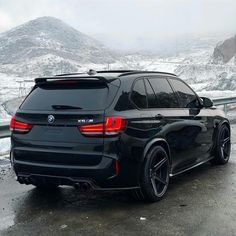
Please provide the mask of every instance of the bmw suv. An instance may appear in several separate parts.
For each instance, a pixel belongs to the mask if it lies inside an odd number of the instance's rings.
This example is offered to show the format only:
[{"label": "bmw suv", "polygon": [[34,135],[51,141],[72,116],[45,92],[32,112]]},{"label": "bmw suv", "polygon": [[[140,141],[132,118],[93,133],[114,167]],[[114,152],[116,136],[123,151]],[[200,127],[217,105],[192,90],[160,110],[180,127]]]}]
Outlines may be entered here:
[{"label": "bmw suv", "polygon": [[61,185],[68,185],[77,187],[84,186],[90,187],[96,190],[127,189],[138,199],[152,202],[160,200],[166,192],[169,184],[169,178],[209,161],[215,164],[224,164],[228,162],[230,155],[230,124],[222,110],[216,109],[210,99],[198,96],[189,86],[175,75],[170,73],[147,71],[95,71],[91,70],[86,74],[75,73],[35,79],[35,84],[31,91],[20,106],[11,120],[11,162],[20,184],[31,184],[40,188],[55,188]]}]

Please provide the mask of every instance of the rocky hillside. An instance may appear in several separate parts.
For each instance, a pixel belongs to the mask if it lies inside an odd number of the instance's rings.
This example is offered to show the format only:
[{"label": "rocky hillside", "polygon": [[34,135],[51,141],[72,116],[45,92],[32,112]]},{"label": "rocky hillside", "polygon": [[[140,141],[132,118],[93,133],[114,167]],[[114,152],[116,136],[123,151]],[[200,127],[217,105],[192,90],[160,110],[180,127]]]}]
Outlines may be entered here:
[{"label": "rocky hillside", "polygon": [[235,36],[227,39],[217,44],[217,45],[214,50],[212,58],[214,64],[225,64],[233,60],[232,63],[236,65],[236,34]]},{"label": "rocky hillside", "polygon": [[98,41],[80,32],[58,19],[51,17],[42,17],[19,26],[1,34],[0,35],[0,72],[15,74],[19,76],[29,76],[48,75],[63,72],[77,71],[81,65],[88,63],[93,64],[105,64],[114,62],[116,58],[115,54],[109,50]]}]

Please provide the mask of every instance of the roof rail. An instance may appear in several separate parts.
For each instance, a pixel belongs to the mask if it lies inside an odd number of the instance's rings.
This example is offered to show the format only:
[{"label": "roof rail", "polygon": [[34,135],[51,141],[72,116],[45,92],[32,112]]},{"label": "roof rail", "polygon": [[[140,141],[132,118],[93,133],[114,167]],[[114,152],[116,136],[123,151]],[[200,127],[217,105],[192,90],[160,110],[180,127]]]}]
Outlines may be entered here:
[{"label": "roof rail", "polygon": [[94,70],[90,70],[87,72],[83,72],[69,73],[57,75],[55,76],[60,77],[68,76],[79,75],[87,75],[87,74],[91,76],[92,75],[94,75],[98,73],[120,73],[119,77],[122,76],[134,74],[140,73],[144,74],[143,73],[163,74],[174,76],[176,76],[176,74],[167,72],[156,71],[152,71],[134,70],[104,70],[98,71]]},{"label": "roof rail", "polygon": [[119,77],[128,75],[137,74],[148,74],[146,73],[153,74],[162,74],[174,76],[176,77],[177,75],[173,73],[166,72],[154,71],[137,71],[139,70],[135,71],[126,72],[120,75]]},{"label": "roof rail", "polygon": [[138,72],[138,70],[100,70],[102,71],[97,71],[97,73],[123,73],[134,72]]},{"label": "roof rail", "polygon": [[55,76],[63,76],[78,75],[84,74],[93,75],[97,73],[121,73],[134,72],[138,70],[104,70],[98,71],[91,69],[87,72],[74,72],[70,73],[58,74]]}]

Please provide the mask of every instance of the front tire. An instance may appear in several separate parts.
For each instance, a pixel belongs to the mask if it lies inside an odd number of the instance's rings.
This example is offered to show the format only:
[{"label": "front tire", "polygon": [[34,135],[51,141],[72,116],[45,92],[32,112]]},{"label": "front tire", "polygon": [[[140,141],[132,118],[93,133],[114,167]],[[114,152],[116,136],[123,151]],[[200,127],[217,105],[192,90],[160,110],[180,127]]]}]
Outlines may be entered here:
[{"label": "front tire", "polygon": [[212,164],[222,165],[227,163],[229,161],[231,148],[230,134],[230,130],[228,126],[226,125],[222,125],[219,130],[216,137],[216,144],[214,152],[214,157],[211,161]]},{"label": "front tire", "polygon": [[170,167],[169,158],[164,148],[160,146],[155,146],[150,150],[145,158],[142,168],[141,172],[140,183],[140,189],[133,190],[132,194],[136,199],[145,201],[154,202],[159,201],[165,194],[167,190],[169,183],[169,177]]}]

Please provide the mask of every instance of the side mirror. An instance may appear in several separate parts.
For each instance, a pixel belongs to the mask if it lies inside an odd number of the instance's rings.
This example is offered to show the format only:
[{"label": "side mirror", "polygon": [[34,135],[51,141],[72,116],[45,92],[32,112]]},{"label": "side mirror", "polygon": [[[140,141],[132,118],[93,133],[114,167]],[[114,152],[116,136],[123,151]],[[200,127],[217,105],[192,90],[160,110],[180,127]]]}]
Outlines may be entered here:
[{"label": "side mirror", "polygon": [[213,101],[210,99],[205,97],[201,97],[202,101],[202,106],[206,108],[209,108],[213,106]]}]

